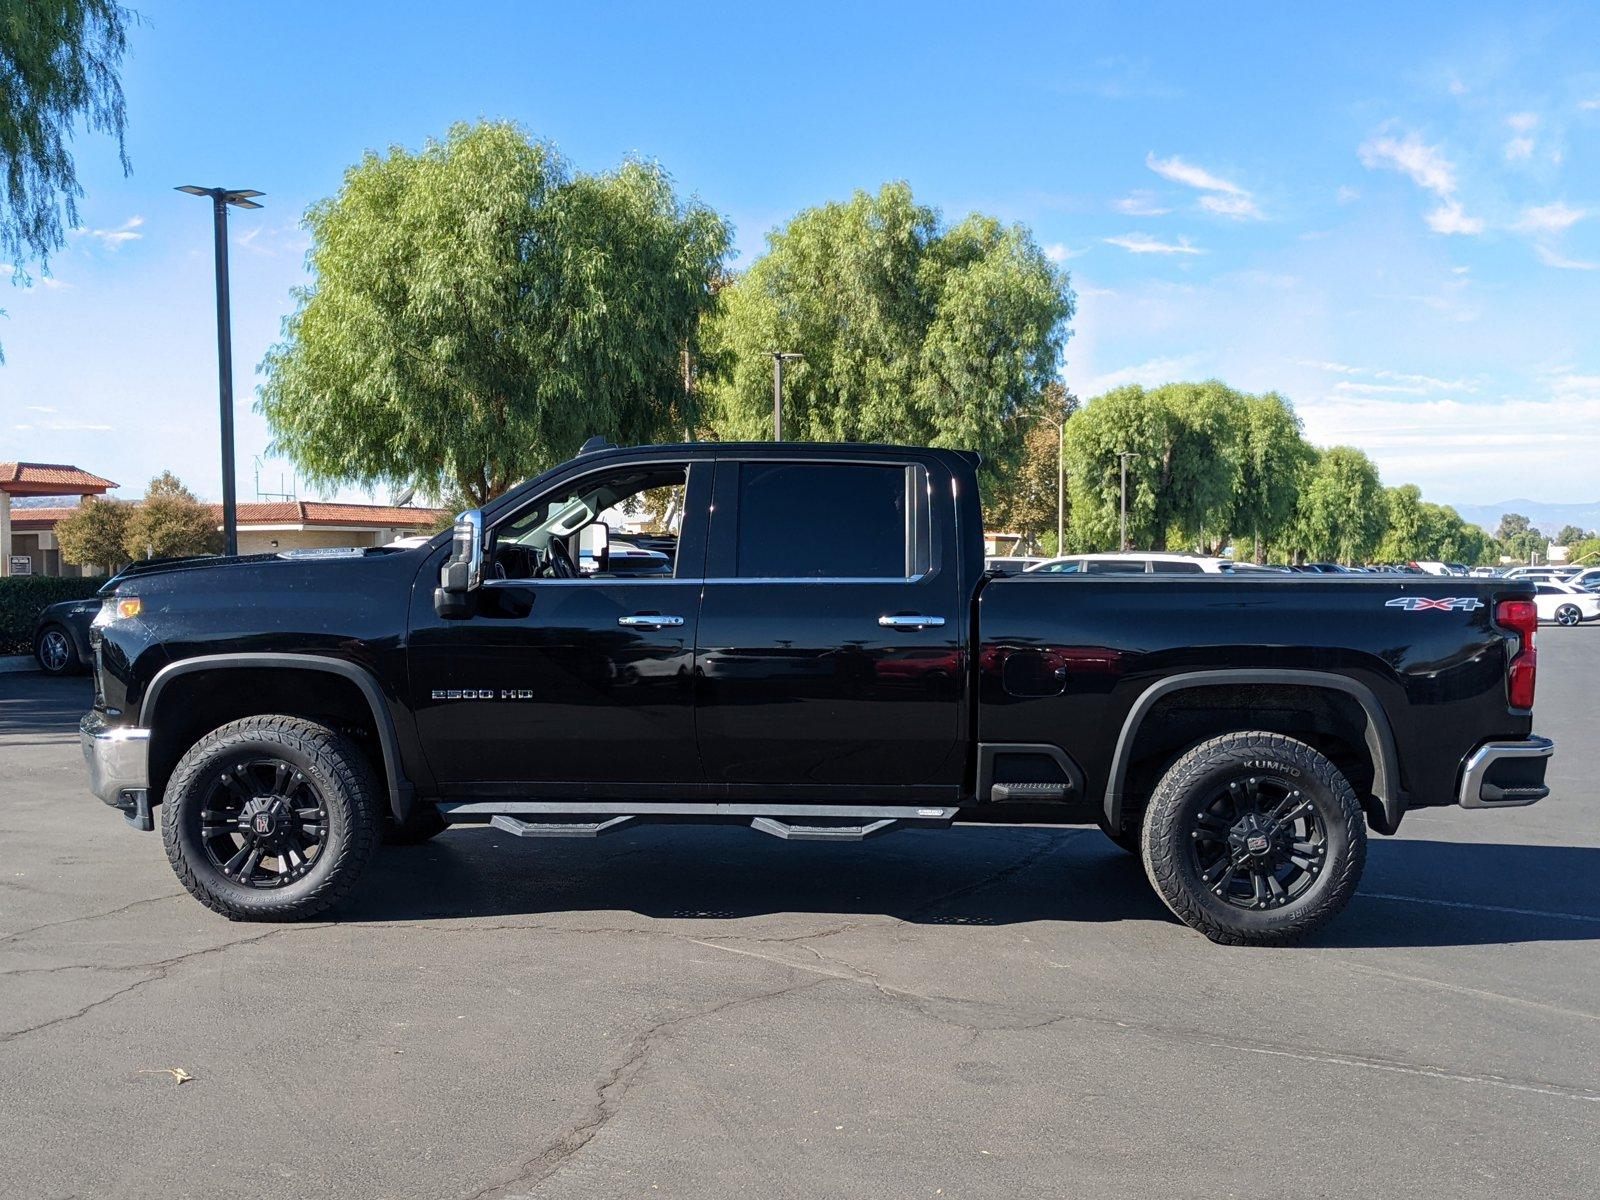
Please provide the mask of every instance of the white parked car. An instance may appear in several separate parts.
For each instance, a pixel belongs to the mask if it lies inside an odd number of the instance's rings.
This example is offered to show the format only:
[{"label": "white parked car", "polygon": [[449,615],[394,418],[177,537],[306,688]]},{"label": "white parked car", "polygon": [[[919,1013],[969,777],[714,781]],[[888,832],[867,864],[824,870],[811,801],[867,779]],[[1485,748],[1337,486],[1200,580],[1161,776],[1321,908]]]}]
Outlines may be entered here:
[{"label": "white parked car", "polygon": [[1047,560],[1027,569],[1029,573],[1126,574],[1208,574],[1231,573],[1235,564],[1229,559],[1160,552],[1107,552],[1064,556]]},{"label": "white parked car", "polygon": [[1572,585],[1592,590],[1600,589],[1600,566],[1588,566],[1581,570],[1575,575],[1568,577],[1565,582]]},{"label": "white parked car", "polygon": [[1538,579],[1535,583],[1536,590],[1535,603],[1540,621],[1551,621],[1564,626],[1575,626],[1584,621],[1600,620],[1600,595],[1563,582]]},{"label": "white parked car", "polygon": [[998,571],[1004,574],[1016,574],[1030,569],[1048,560],[1038,556],[1000,555],[986,557],[985,562],[986,570]]}]

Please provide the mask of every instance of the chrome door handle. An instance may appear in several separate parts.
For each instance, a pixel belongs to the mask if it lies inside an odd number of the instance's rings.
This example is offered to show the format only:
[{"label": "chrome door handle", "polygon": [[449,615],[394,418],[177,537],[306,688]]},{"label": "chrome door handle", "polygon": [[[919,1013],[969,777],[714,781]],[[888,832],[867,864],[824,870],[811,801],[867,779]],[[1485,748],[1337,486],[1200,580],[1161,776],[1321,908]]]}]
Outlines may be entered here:
[{"label": "chrome door handle", "polygon": [[878,624],[884,628],[918,630],[929,627],[942,627],[946,623],[944,617],[913,614],[885,615],[878,617]]},{"label": "chrome door handle", "polygon": [[618,618],[618,624],[625,627],[653,629],[667,627],[681,627],[684,623],[684,618],[680,616],[653,614],[637,614]]}]

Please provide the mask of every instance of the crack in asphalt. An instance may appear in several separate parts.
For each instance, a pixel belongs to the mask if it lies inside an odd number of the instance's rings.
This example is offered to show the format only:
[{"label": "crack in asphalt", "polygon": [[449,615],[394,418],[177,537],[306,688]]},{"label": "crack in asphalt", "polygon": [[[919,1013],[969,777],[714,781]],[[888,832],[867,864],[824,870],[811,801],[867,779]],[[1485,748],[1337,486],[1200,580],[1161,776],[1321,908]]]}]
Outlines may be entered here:
[{"label": "crack in asphalt", "polygon": [[[1025,1013],[993,1002],[921,993],[884,983],[880,976],[807,946],[807,951],[832,966],[797,963],[753,950],[700,941],[709,948],[786,965],[794,970],[816,973],[865,985],[882,997],[921,1016],[969,1033],[969,1042],[989,1033],[1033,1031],[1063,1024],[1078,1024],[1136,1033],[1170,1044],[1203,1044],[1215,1048],[1352,1068],[1391,1072],[1456,1083],[1481,1085],[1581,1102],[1600,1102],[1600,1091],[1535,1078],[1458,1070],[1433,1063],[1417,1062],[1333,1049],[1297,1048],[1258,1039],[1224,1038],[1207,1029],[1160,1023],[1132,1021],[1089,1012],[1033,1013],[1033,1019],[996,1020],[992,1017],[1017,1017]],[[975,1010],[991,1016],[987,1023],[959,1015],[961,1010]]]},{"label": "crack in asphalt", "polygon": [[187,896],[186,892],[180,890],[174,892],[133,901],[113,909],[33,926],[0,937],[0,946],[41,931],[63,927],[69,925],[115,916],[144,905]]},{"label": "crack in asphalt", "polygon": [[69,1013],[62,1014],[20,1029],[0,1034],[0,1045],[4,1045],[30,1034],[72,1022],[124,996],[167,978],[171,970],[194,960],[222,953],[232,949],[261,942],[281,935],[323,928],[329,926],[280,926],[252,936],[237,939],[156,961],[131,965],[126,970],[142,970],[150,973]]},{"label": "crack in asphalt", "polygon": [[751,995],[729,998],[686,1014],[660,1018],[635,1034],[620,1061],[595,1086],[595,1101],[582,1117],[565,1128],[530,1157],[510,1177],[485,1186],[464,1196],[463,1200],[482,1200],[514,1188],[539,1186],[581,1152],[612,1120],[635,1085],[653,1051],[666,1039],[696,1023],[730,1010],[769,1001],[820,986],[827,979],[812,979]]}]

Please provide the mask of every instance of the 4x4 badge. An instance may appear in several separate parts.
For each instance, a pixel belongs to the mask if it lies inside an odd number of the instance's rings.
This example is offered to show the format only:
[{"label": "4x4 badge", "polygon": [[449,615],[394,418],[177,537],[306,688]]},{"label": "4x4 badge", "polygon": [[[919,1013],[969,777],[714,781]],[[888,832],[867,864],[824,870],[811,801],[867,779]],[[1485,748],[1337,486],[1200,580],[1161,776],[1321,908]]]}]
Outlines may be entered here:
[{"label": "4x4 badge", "polygon": [[1416,596],[1402,596],[1386,601],[1385,607],[1399,608],[1412,612],[1439,610],[1444,611],[1471,611],[1484,607],[1483,601],[1474,597],[1463,597],[1431,598]]}]

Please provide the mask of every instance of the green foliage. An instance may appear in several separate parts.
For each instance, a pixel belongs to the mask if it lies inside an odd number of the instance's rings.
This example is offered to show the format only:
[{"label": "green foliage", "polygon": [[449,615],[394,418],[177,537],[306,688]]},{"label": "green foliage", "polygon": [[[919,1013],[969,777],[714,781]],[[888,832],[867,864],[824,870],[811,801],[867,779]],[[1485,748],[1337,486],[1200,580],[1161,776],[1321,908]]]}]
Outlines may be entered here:
[{"label": "green foliage", "polygon": [[[1177,383],[1150,390],[1134,385],[1116,389],[1090,402],[1068,425],[1066,458],[1074,520],[1071,540],[1084,549],[1115,548],[1118,539],[1121,489],[1119,452],[1128,451],[1137,456],[1128,462],[1128,533],[1132,546],[1163,551],[1174,538],[1196,547],[1224,545],[1244,503],[1242,494],[1251,398],[1216,381]],[[1289,456],[1267,443],[1263,434],[1263,463]],[[1257,488],[1250,501],[1252,514],[1264,494]]]},{"label": "green foliage", "polygon": [[1567,524],[1562,527],[1553,540],[1555,544],[1569,547],[1584,539],[1585,531],[1575,525]]},{"label": "green foliage", "polygon": [[684,385],[683,354],[696,352],[700,320],[713,303],[712,284],[731,238],[728,224],[704,205],[679,202],[662,168],[634,160],[603,176],[575,174],[556,150],[507,122],[456,126],[416,154],[397,147],[385,155],[370,153],[346,174],[342,190],[307,213],[315,283],[297,292],[298,308],[285,322],[285,340],[266,355],[259,408],[271,424],[276,444],[314,484],[411,485],[430,495],[456,493],[479,505],[518,481],[572,455],[587,437],[600,432],[624,442],[659,440],[697,420]]},{"label": "green foliage", "polygon": [[33,628],[43,608],[60,601],[92,597],[105,581],[104,577],[92,578],[71,578],[44,576],[0,577],[0,655],[32,653]]},{"label": "green foliage", "polygon": [[1423,501],[1415,484],[1386,489],[1387,528],[1375,554],[1377,561],[1392,563],[1419,561],[1459,562],[1469,565],[1491,564],[1498,559],[1498,547],[1485,531],[1466,523],[1455,509]]},{"label": "green foliage", "polygon": [[1266,562],[1265,546],[1285,540],[1293,528],[1302,478],[1314,459],[1314,450],[1303,440],[1301,422],[1288,400],[1276,393],[1243,397],[1244,425],[1241,432],[1240,473],[1233,523],[1234,532],[1241,538],[1251,538],[1256,562]]},{"label": "green foliage", "polygon": [[[1536,528],[1528,526],[1518,529],[1514,524],[1510,536],[1502,535],[1499,542],[1502,553],[1519,563],[1527,564],[1536,560],[1543,561],[1547,559],[1549,542]],[[1503,518],[1501,525],[1502,530],[1507,529],[1507,519]]]},{"label": "green foliage", "polygon": [[1320,453],[1306,477],[1298,501],[1297,538],[1311,558],[1353,564],[1371,560],[1387,528],[1386,497],[1376,467],[1364,453],[1352,447],[1334,447]]},{"label": "green foliage", "polygon": [[85,498],[72,514],[57,523],[54,531],[63,557],[68,563],[114,569],[127,562],[129,557],[125,549],[132,510],[131,506],[113,499],[91,496]]},{"label": "green foliage", "polygon": [[1591,537],[1568,544],[1568,562],[1589,566],[1600,565],[1600,538]]},{"label": "green foliage", "polygon": [[1044,408],[1051,415],[1041,417],[1024,433],[1021,459],[1007,479],[983,491],[986,529],[1021,533],[1023,552],[1037,551],[1047,540],[1053,550],[1058,520],[1062,429],[1058,421],[1066,422],[1078,406],[1078,400],[1057,381],[1048,385]]},{"label": "green foliage", "polygon": [[1509,541],[1521,535],[1529,532],[1532,528],[1530,519],[1525,515],[1513,513],[1503,514],[1496,533],[1496,537],[1503,542]]},{"label": "green foliage", "polygon": [[0,260],[13,263],[14,278],[26,281],[21,264],[34,259],[47,271],[49,256],[64,245],[64,229],[78,224],[76,201],[82,194],[69,144],[80,126],[115,137],[125,173],[129,168],[124,145],[124,100],[118,73],[124,52],[127,26],[138,18],[113,0],[7,0],[0,4]]},{"label": "green foliage", "polygon": [[123,548],[128,559],[137,559],[219,553],[223,547],[223,537],[218,528],[218,516],[211,507],[200,503],[171,472],[164,472],[151,481],[144,498],[133,510],[128,519]]},{"label": "green foliage", "polygon": [[773,351],[801,352],[806,358],[785,370],[784,437],[815,441],[881,441],[973,449],[984,454],[984,486],[1003,485],[1022,459],[1024,440],[1046,407],[1046,389],[1055,379],[1075,302],[1067,277],[1050,263],[1025,229],[976,214],[947,229],[934,209],[916,204],[909,186],[902,182],[800,213],[770,236],[768,251],[720,293],[721,305],[708,333],[708,422],[719,438],[771,438]]}]

